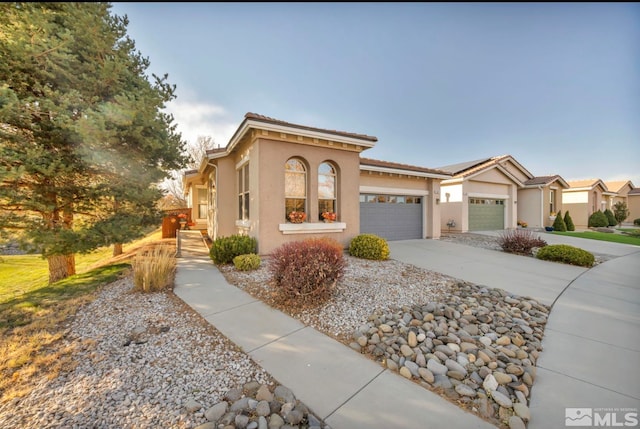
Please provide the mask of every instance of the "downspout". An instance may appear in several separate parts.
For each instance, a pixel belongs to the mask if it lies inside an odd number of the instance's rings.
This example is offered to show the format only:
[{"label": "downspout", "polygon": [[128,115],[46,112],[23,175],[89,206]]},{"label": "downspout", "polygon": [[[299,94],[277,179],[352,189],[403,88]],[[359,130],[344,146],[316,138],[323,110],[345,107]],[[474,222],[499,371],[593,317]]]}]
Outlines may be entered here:
[{"label": "downspout", "polygon": [[[212,220],[207,219],[208,227],[211,225],[211,231],[207,231],[211,236],[211,240],[215,240],[217,235],[217,219],[210,219]],[[213,167],[215,173],[214,180],[216,189],[215,198],[217,200],[218,196],[217,190],[218,180],[218,170],[216,164],[212,164],[210,160],[207,162],[207,166]],[[210,203],[214,209],[212,215],[217,217],[217,209],[218,205],[216,201],[211,201]],[[211,195],[210,189],[207,189],[208,195]],[[209,210],[206,211],[209,212]]]}]

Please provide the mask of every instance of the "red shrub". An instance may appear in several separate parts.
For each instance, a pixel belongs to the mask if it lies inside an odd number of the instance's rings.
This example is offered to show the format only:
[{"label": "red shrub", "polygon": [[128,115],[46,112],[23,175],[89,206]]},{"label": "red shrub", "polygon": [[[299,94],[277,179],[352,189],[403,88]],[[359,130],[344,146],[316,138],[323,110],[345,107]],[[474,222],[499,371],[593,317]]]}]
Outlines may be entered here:
[{"label": "red shrub", "polygon": [[326,301],[333,294],[337,282],[343,275],[345,263],[342,246],[335,240],[324,238],[319,239],[308,239],[283,244],[272,253],[269,264],[269,269],[273,277],[273,281],[276,287],[276,294],[281,301],[296,305],[303,305],[307,304],[316,305]]},{"label": "red shrub", "polygon": [[523,229],[517,229],[513,230],[507,230],[501,234],[498,239],[498,243],[505,252],[527,255],[532,255],[532,249],[538,247],[543,247],[547,245],[546,241],[534,234],[531,230]]}]

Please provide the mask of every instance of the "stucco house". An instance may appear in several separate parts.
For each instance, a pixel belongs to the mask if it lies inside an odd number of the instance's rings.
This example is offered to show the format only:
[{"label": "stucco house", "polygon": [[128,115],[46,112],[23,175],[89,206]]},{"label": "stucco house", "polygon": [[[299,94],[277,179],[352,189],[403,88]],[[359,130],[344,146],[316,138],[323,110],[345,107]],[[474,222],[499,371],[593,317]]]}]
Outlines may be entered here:
[{"label": "stucco house", "polygon": [[[189,206],[193,208],[196,228],[206,229],[210,239],[237,234],[246,234],[257,238],[259,254],[268,254],[283,243],[308,237],[332,237],[347,246],[351,239],[362,232],[375,233],[389,239],[414,238],[439,238],[440,181],[450,175],[438,170],[361,158],[360,153],[376,145],[377,138],[369,135],[323,129],[291,123],[248,112],[226,147],[208,151],[199,168],[185,173],[184,184]],[[290,212],[303,212],[306,219],[300,223],[292,223]],[[322,212],[334,212],[336,220],[326,223],[322,216]]]},{"label": "stucco house", "polygon": [[543,176],[531,178],[524,182],[524,186],[518,190],[517,208],[518,216],[518,220],[526,223],[528,228],[542,228],[552,226],[555,220],[556,215],[559,211],[563,217],[566,212],[563,208],[562,199],[562,191],[569,188],[569,184],[559,175]]},{"label": "stucco house", "polygon": [[633,223],[635,219],[640,219],[640,188],[634,188],[627,193],[627,204],[630,214],[626,221],[628,223]]},{"label": "stucco house", "polygon": [[569,210],[576,229],[584,229],[588,228],[588,222],[590,215],[599,210],[603,211],[608,208],[607,201],[612,194],[602,180],[598,179],[587,179],[583,180],[568,181],[569,188],[562,191],[562,204],[565,209]]},{"label": "stucco house", "polygon": [[633,190],[634,186],[631,181],[627,180],[628,181],[606,181],[604,182],[609,192],[606,194],[606,204],[608,209],[613,210],[613,206],[618,202],[624,202],[628,205],[628,196],[629,192]]}]

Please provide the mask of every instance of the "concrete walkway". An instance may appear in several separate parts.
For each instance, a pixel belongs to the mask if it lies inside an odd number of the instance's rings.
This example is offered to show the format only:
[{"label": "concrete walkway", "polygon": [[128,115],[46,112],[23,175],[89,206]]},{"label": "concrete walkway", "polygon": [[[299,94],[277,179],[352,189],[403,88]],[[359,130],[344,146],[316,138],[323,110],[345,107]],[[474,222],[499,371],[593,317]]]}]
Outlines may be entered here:
[{"label": "concrete walkway", "polygon": [[[504,289],[521,296],[529,296],[553,307],[546,327],[542,353],[538,362],[537,378],[531,393],[529,429],[565,428],[566,408],[582,408],[624,424],[624,408],[637,412],[640,408],[640,305],[640,248],[633,246],[606,244],[568,237],[559,241],[595,252],[619,256],[591,269],[576,267],[436,240],[413,240],[390,242],[392,258],[475,283]],[[226,336],[238,345],[282,384],[288,387],[318,416],[334,429],[367,428],[495,428],[494,426],[463,410],[437,395],[382,367],[344,345],[276,310],[229,284],[208,257],[207,248],[198,232],[185,231],[181,234],[182,256],[179,260],[175,293]],[[557,244],[554,236],[544,237],[550,244]]]},{"label": "concrete walkway", "polygon": [[268,306],[228,283],[208,257],[207,248],[198,231],[181,231],[182,252],[178,261],[175,294],[197,311],[223,334],[240,347],[276,379],[288,388],[318,416],[334,429],[369,428],[373,429],[436,428],[466,429],[471,428],[496,429],[493,425],[465,411],[434,393],[384,368],[339,342]]}]

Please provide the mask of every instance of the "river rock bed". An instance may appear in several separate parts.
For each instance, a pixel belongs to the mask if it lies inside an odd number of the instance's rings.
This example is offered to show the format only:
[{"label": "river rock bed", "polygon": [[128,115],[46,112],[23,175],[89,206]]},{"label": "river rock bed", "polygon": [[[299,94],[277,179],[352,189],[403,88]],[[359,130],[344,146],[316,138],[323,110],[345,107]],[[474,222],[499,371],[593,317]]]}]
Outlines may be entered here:
[{"label": "river rock bed", "polygon": [[406,306],[393,311],[374,312],[367,322],[355,330],[350,347],[381,363],[385,367],[429,389],[437,392],[498,426],[514,428],[524,427],[530,416],[528,405],[530,391],[536,376],[536,362],[542,349],[541,343],[550,308],[530,298],[516,296],[499,289],[491,289],[464,282],[458,282],[446,299],[421,305]]}]

